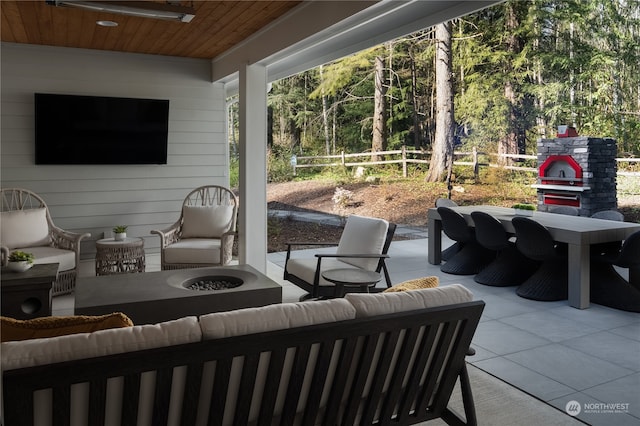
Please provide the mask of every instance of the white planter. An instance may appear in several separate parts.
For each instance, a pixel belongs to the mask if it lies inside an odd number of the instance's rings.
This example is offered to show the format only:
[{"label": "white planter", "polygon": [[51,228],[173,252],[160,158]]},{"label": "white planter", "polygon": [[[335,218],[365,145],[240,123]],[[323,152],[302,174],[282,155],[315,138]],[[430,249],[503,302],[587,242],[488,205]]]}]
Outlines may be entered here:
[{"label": "white planter", "polygon": [[515,210],[515,214],[519,216],[533,216],[534,211],[533,210],[519,209],[513,209]]},{"label": "white planter", "polygon": [[7,264],[7,268],[12,271],[17,272],[23,272],[29,269],[33,266],[33,263],[30,263],[26,261],[19,261],[15,262],[10,262]]},{"label": "white planter", "polygon": [[117,241],[121,241],[125,240],[127,236],[126,232],[124,233],[115,233],[114,235],[114,239]]}]

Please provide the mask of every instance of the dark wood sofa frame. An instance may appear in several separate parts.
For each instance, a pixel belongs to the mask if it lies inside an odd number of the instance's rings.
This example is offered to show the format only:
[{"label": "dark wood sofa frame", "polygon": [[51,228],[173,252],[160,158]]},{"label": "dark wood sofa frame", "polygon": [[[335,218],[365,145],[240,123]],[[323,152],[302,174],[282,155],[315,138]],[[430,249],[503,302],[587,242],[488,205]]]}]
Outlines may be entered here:
[{"label": "dark wood sofa frame", "polygon": [[[166,425],[174,368],[186,366],[184,391],[180,398],[180,425],[194,425],[196,420],[205,364],[216,360],[211,397],[205,405],[209,412],[208,425],[222,424],[223,418],[232,419],[230,424],[287,425],[413,424],[441,417],[449,425],[476,424],[475,411],[464,359],[484,308],[484,301],[473,302],[372,317],[213,340],[7,371],[3,373],[5,425],[28,425],[33,423],[34,391],[52,388],[53,425],[70,424],[71,384],[89,382],[89,425],[100,425],[104,423],[107,380],[113,377],[123,377],[121,425],[136,425],[142,372],[156,372],[152,425]],[[458,378],[460,377],[466,420],[446,407]],[[266,379],[263,387],[255,385],[261,357],[265,353],[269,353]],[[241,363],[236,398],[227,398],[234,369],[240,359]],[[291,351],[295,352],[288,377],[281,374]],[[260,404],[257,419],[249,420],[250,405]],[[275,410],[278,392],[286,397],[279,413]],[[306,401],[299,401],[303,389],[308,389]],[[331,359],[337,362],[337,368],[330,369]]]}]

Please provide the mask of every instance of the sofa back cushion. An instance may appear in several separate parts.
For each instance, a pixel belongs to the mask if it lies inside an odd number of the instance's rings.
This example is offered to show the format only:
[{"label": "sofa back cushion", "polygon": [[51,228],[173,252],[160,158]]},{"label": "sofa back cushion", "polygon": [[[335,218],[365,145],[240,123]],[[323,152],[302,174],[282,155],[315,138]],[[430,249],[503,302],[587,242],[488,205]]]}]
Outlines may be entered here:
[{"label": "sofa back cushion", "polygon": [[29,320],[19,320],[8,317],[0,316],[0,338],[2,342],[35,339],[82,333],[88,333],[101,330],[126,327],[133,327],[133,322],[125,314],[119,312],[100,316],[54,316],[37,318]]},{"label": "sofa back cushion", "polygon": [[373,294],[357,293],[349,293],[344,297],[355,307],[357,318],[388,314],[396,312],[407,311],[428,308],[445,305],[469,302],[473,300],[473,294],[459,283],[440,287],[398,292],[386,292]]},{"label": "sofa back cushion", "polygon": [[183,206],[183,213],[182,238],[218,238],[231,229],[233,222],[233,217],[234,207],[227,205],[222,205],[218,206]]},{"label": "sofa back cushion", "polygon": [[1,344],[1,358],[3,370],[9,370],[20,368],[101,356],[159,347],[200,341],[202,335],[196,317],[187,317],[176,320],[157,324],[103,330],[94,332],[28,340],[7,342]]},{"label": "sofa back cushion", "polygon": [[[336,252],[338,254],[381,254],[383,250],[389,224],[386,220],[353,215],[348,217]],[[342,258],[341,261],[368,270],[375,270],[379,262],[378,258],[367,259],[359,258]]]},{"label": "sofa back cushion", "polygon": [[49,229],[46,217],[46,208],[40,208],[0,212],[0,245],[5,246],[11,249],[48,245],[50,242]]},{"label": "sofa back cushion", "polygon": [[208,314],[200,317],[200,324],[202,331],[203,339],[212,339],[236,336],[317,324],[347,320],[355,318],[356,312],[352,304],[343,299],[334,299],[323,301],[275,304],[262,307],[242,309],[233,311]]}]

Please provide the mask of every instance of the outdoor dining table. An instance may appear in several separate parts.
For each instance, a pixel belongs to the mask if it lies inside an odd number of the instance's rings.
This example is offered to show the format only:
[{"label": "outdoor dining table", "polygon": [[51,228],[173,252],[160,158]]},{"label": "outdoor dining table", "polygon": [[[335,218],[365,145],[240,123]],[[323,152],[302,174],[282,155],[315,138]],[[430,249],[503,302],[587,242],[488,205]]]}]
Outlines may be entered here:
[{"label": "outdoor dining table", "polygon": [[[590,245],[600,243],[618,241],[622,241],[635,232],[640,230],[640,224],[599,219],[577,216],[570,216],[553,213],[535,211],[530,218],[545,226],[556,242],[568,243],[568,301],[570,306],[581,309],[589,308],[590,298]],[[508,232],[515,233],[511,220],[516,216],[515,210],[511,208],[481,205],[452,207],[452,209],[462,214],[466,219],[468,224],[473,226],[471,211],[481,211],[494,216],[500,221]],[[430,208],[428,212],[428,260],[430,264],[440,264],[441,260],[442,238],[441,234],[442,228],[441,219],[436,208]],[[629,269],[629,282],[640,284],[640,275],[635,269]]]}]

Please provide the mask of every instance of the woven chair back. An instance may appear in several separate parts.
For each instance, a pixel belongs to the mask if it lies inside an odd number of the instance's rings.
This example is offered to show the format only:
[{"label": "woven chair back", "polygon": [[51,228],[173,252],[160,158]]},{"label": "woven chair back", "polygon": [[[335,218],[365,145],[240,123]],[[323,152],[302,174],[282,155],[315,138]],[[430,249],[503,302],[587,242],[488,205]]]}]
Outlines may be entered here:
[{"label": "woven chair back", "polygon": [[524,217],[514,217],[512,221],[516,234],[516,246],[521,253],[532,259],[542,261],[555,258],[557,255],[555,247],[555,243],[547,228],[535,221]]},{"label": "woven chair back", "polygon": [[464,243],[473,240],[473,234],[464,217],[459,213],[447,207],[437,207],[438,214],[441,216],[442,228],[446,235],[451,239],[455,241]]},{"label": "woven chair back", "polygon": [[491,250],[498,251],[503,250],[508,244],[508,235],[501,222],[491,215],[484,212],[477,211],[471,213],[472,218],[475,226],[475,235],[478,242],[483,246]]}]

